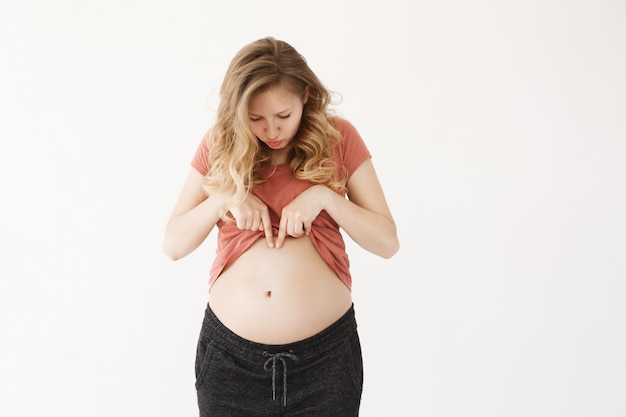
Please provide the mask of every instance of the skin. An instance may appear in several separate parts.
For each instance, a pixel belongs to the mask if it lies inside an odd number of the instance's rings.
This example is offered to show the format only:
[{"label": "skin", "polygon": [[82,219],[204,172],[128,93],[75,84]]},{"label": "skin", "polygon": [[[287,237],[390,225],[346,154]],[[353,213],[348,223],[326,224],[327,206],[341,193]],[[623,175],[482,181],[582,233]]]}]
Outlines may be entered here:
[{"label": "skin", "polygon": [[[272,156],[273,164],[278,165],[287,163],[287,155],[293,144],[293,140],[299,128],[304,106],[308,100],[308,88],[305,92],[304,97],[300,97],[281,85],[277,85],[253,96],[249,104],[249,116],[251,129],[258,139],[273,149]],[[277,140],[279,144],[272,143]]]}]

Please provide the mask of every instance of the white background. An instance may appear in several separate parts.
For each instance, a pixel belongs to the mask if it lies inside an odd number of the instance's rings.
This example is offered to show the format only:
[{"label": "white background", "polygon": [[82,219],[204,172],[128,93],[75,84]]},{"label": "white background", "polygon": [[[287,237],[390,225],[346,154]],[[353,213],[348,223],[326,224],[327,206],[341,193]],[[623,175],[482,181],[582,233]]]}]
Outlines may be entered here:
[{"label": "white background", "polygon": [[626,417],[626,53],[626,3],[619,1],[399,1],[162,1],[2,0],[0,11],[0,416],[195,416],[193,369],[195,346],[207,298],[207,272],[214,253],[214,234],[198,251],[175,263],[160,251],[164,227],[198,143],[213,118],[214,93],[233,54],[245,44],[268,34],[287,41],[302,53],[327,86],[345,98],[336,110],[355,124],[369,146],[399,229],[402,250],[391,260],[380,259],[350,244],[355,302],[367,369],[361,416]]}]

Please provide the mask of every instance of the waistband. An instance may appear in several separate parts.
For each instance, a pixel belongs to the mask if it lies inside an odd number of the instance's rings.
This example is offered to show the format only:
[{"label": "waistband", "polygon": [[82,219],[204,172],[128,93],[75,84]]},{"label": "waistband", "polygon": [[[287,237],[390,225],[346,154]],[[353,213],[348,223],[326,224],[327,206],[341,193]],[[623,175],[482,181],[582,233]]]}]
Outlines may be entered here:
[{"label": "waistband", "polygon": [[241,359],[251,363],[258,363],[260,358],[272,354],[283,352],[294,352],[301,361],[313,358],[338,346],[356,334],[357,326],[353,304],[344,315],[328,327],[317,334],[303,340],[285,344],[266,344],[258,343],[245,339],[228,329],[217,317],[207,304],[203,326],[203,332],[214,343],[228,349],[230,353]]}]

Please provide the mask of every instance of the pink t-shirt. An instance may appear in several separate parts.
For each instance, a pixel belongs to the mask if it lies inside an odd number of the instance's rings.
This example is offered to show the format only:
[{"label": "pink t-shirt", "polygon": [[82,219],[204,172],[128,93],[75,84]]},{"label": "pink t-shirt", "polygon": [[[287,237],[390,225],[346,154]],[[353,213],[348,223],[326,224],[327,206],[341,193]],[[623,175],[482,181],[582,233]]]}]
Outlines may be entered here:
[{"label": "pink t-shirt", "polygon": [[[335,272],[341,281],[350,289],[352,282],[349,266],[349,259],[345,249],[345,245],[337,223],[323,210],[313,222],[309,237],[324,260]],[[302,192],[313,185],[311,182],[295,178],[288,165],[280,165],[264,183],[253,188],[252,192],[268,206],[273,228],[277,231],[280,221],[280,216],[283,208]],[[257,240],[264,238],[264,232],[238,229],[235,223],[228,223],[221,220],[217,223],[219,229],[216,255],[210,271],[209,288],[214,283],[224,269],[231,264]],[[334,126],[340,133],[343,139],[335,151],[334,157],[340,179],[347,170],[348,177],[366,160],[372,156],[361,137],[353,125],[344,119],[336,118]],[[191,164],[201,175],[207,175],[209,168],[207,135],[198,147]],[[274,171],[274,166],[268,168]]]}]

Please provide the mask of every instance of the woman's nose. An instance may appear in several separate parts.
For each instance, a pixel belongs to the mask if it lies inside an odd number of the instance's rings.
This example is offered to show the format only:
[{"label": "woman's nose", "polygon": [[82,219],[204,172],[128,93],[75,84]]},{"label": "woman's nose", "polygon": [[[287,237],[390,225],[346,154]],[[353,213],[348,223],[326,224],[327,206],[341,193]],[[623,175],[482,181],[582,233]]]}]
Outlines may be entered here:
[{"label": "woman's nose", "polygon": [[278,130],[279,132],[278,124],[275,122],[271,121],[267,123],[266,129],[267,135],[271,138],[276,138],[278,135]]}]

